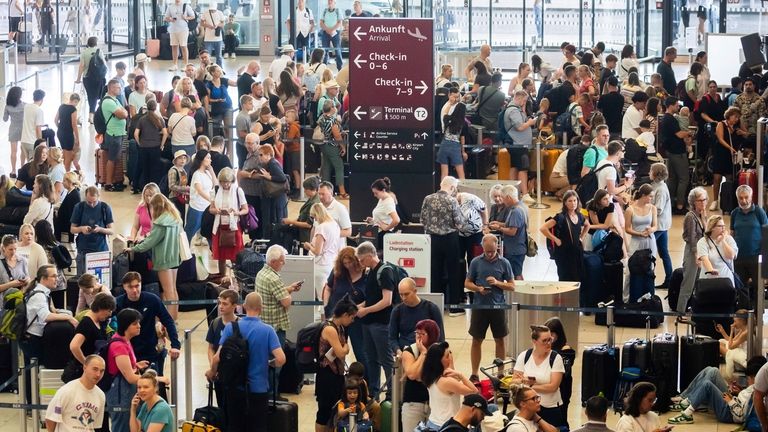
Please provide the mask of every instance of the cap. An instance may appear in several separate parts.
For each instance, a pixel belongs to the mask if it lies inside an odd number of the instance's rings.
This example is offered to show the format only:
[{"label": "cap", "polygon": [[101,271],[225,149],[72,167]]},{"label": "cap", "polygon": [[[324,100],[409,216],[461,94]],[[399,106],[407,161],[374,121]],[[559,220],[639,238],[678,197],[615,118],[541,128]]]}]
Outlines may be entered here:
[{"label": "cap", "polygon": [[465,396],[462,403],[463,405],[476,408],[480,410],[486,415],[493,415],[488,409],[488,404],[486,400],[479,394],[470,394]]},{"label": "cap", "polygon": [[179,150],[175,152],[174,155],[173,161],[174,161],[180,157],[188,157],[187,153],[183,150]]},{"label": "cap", "polygon": [[291,44],[285,44],[287,45],[283,45],[280,49],[280,53],[294,52],[295,50],[293,45]]}]

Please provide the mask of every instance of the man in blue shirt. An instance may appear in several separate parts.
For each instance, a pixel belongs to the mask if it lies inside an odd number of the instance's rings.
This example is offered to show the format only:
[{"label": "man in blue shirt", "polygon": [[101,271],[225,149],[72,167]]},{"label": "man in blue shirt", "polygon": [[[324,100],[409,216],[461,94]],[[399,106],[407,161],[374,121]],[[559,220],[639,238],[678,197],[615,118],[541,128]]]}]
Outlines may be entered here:
[{"label": "man in blue shirt", "polygon": [[504,206],[509,209],[507,218],[504,223],[498,222],[492,222],[488,225],[491,230],[501,232],[504,249],[504,256],[509,262],[511,266],[513,278],[522,280],[522,275],[523,265],[527,250],[527,225],[528,217],[527,210],[522,204],[519,199],[517,187],[510,185],[505,185],[501,191],[502,198]]},{"label": "man in blue shirt", "polygon": [[749,287],[750,297],[753,306],[756,298],[758,256],[760,255],[761,235],[761,229],[762,225],[768,224],[768,217],[763,209],[753,204],[752,198],[753,190],[749,185],[741,185],[736,190],[739,207],[731,211],[730,228],[737,245],[739,253],[734,262],[734,270],[745,285]]},{"label": "man in blue shirt", "polygon": [[[268,415],[270,357],[274,358],[273,367],[282,367],[287,360],[274,329],[261,321],[262,297],[256,291],[246,295],[244,306],[247,315],[237,321],[242,337],[248,341],[249,351],[248,381],[247,388],[233,389],[227,389],[227,411],[226,416],[228,424],[226,430],[235,431],[267,431],[265,419]],[[210,376],[216,376],[220,360],[221,346],[234,333],[230,322],[223,330],[219,344],[219,349],[213,359],[210,371],[205,375]]]},{"label": "man in blue shirt", "polygon": [[71,226],[70,233],[77,234],[76,241],[77,249],[76,264],[78,277],[85,273],[85,257],[88,253],[109,251],[107,243],[107,235],[113,235],[112,227],[114,222],[111,208],[107,203],[99,201],[100,195],[99,188],[90,185],[85,191],[86,199],[75,206],[70,220]]},{"label": "man in blue shirt", "polygon": [[[475,292],[473,304],[491,307],[506,304],[504,290],[514,291],[514,286],[512,269],[508,260],[498,255],[498,238],[492,234],[486,234],[482,240],[483,254],[472,259],[464,285],[466,289]],[[504,339],[508,333],[505,309],[475,309],[471,315],[469,333],[472,337],[471,354],[472,373],[469,381],[479,381],[478,372],[481,356],[482,343],[490,326],[496,346],[495,350],[496,358],[505,358],[505,352]]]}]

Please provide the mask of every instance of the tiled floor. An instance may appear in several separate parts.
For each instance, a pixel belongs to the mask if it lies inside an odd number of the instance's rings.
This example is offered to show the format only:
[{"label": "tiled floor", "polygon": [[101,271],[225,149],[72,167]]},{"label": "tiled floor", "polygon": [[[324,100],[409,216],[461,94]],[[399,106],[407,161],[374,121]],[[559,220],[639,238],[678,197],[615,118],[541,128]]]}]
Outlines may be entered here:
[{"label": "tiled floor", "polygon": [[[179,417],[184,419],[192,410],[185,406],[185,395],[191,394],[193,408],[205,405],[206,395],[203,371],[208,367],[204,338],[207,327],[204,323],[190,336],[192,343],[191,364],[186,366],[183,355],[178,364]],[[471,340],[466,331],[467,322],[465,317],[452,317],[445,316],[446,331],[459,370],[469,372],[469,349]],[[49,93],[44,108],[47,121],[51,123],[57,107],[61,90],[71,91],[76,71],[75,66],[65,66],[62,81],[55,73],[49,72],[40,75],[40,86]],[[104,193],[103,198],[112,205],[116,216],[118,233],[128,234],[138,198],[126,193]],[[288,395],[290,399],[299,403],[299,431],[312,431],[316,407],[313,395],[313,386],[306,386],[300,395]],[[541,256],[526,260],[524,274],[526,280],[556,280],[556,268],[543,249]],[[595,326],[591,317],[581,317],[578,332],[578,352],[586,346],[606,341],[606,328]],[[92,183],[94,178],[93,129],[85,127],[82,132],[83,151],[81,163],[88,183]],[[151,88],[166,89],[170,76],[166,70],[168,63],[160,61],[151,61],[148,73]],[[703,427],[708,431],[729,431],[734,429],[734,425],[718,425],[711,414],[696,414],[697,424],[689,426],[678,426],[675,430],[690,431]],[[679,266],[682,258],[681,217],[675,217],[670,235],[670,248],[675,266]],[[543,244],[541,236],[535,228],[541,225],[546,217],[554,213],[559,204],[550,199],[544,200],[553,206],[547,210],[530,210],[532,231],[537,238],[539,245]],[[18,410],[0,409],[0,431],[19,430]],[[182,335],[184,329],[190,329],[203,319],[203,312],[180,313],[178,325]],[[645,330],[618,328],[616,332],[616,341],[620,342],[632,337],[644,337]],[[585,419],[579,403],[572,403],[568,417],[572,426],[580,425]],[[574,385],[573,400],[580,401],[581,365],[579,356],[574,367]],[[242,56],[235,61],[225,61],[225,70],[234,78],[236,68],[251,60]],[[3,147],[0,157],[0,165],[7,173],[10,169],[7,147]],[[492,343],[488,342],[483,347],[484,362],[488,363],[494,353]],[[192,386],[187,389],[183,381],[185,367],[192,367]],[[34,80],[30,80],[25,87],[24,99],[29,100],[34,86]],[[0,393],[0,402],[11,402],[16,400],[16,395]],[[0,123],[0,136],[7,136],[8,123]],[[674,332],[672,321],[668,319],[663,329]],[[293,215],[298,211],[298,203],[291,203],[290,210]],[[608,422],[609,426],[615,425],[617,417],[610,415]],[[33,69],[25,67],[22,73]],[[7,145],[3,139],[3,146]],[[65,83],[62,87],[59,82]]]}]

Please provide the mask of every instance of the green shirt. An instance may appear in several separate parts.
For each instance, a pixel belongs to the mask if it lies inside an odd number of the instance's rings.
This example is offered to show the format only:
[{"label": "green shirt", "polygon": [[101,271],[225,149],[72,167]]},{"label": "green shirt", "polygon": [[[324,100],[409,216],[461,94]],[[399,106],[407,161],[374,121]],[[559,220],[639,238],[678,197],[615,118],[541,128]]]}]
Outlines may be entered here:
[{"label": "green shirt", "polygon": [[122,107],[112,96],[105,96],[102,100],[101,107],[105,122],[107,122],[106,129],[106,133],[111,136],[124,136],[127,134],[126,129],[126,119],[121,119],[112,115],[117,109]]},{"label": "green shirt", "polygon": [[231,30],[234,36],[238,39],[240,38],[240,31],[241,27],[240,23],[236,22],[233,23],[227,22],[224,27],[224,34],[226,35],[230,34],[230,30]]},{"label": "green shirt", "polygon": [[255,289],[262,297],[262,307],[261,320],[265,323],[270,325],[277,331],[290,329],[290,323],[287,311],[280,302],[283,299],[290,296],[278,273],[268,265],[264,265],[255,278]]},{"label": "green shirt", "polygon": [[137,418],[141,424],[142,430],[145,431],[149,430],[150,424],[163,424],[162,432],[174,432],[176,429],[173,414],[171,408],[165,400],[159,399],[148,413],[146,403],[142,404],[137,414]]}]

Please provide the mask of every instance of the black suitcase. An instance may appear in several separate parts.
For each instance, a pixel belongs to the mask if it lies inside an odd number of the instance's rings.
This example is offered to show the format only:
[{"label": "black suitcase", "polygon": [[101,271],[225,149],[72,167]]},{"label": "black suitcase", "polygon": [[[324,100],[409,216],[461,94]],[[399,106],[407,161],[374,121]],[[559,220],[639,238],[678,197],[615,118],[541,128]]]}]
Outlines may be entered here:
[{"label": "black suitcase", "polygon": [[19,226],[23,224],[24,216],[28,213],[29,207],[26,206],[22,207],[11,206],[7,206],[0,209],[0,223],[15,226]]},{"label": "black suitcase", "polygon": [[79,300],[79,292],[78,277],[75,276],[67,278],[66,296],[66,300],[67,308],[74,314],[76,311],[77,304]]},{"label": "black suitcase", "polygon": [[170,43],[170,34],[166,32],[167,33],[160,34],[159,38],[160,42],[160,52],[158,58],[162,60],[172,60],[172,55]]},{"label": "black suitcase", "polygon": [[628,367],[637,367],[645,375],[649,374],[651,370],[651,364],[652,360],[651,353],[651,346],[650,341],[637,338],[633,338],[625,342],[622,349],[621,368],[624,369]]},{"label": "black suitcase", "polygon": [[684,274],[684,270],[682,267],[674,270],[670,278],[669,282],[668,291],[666,299],[668,300],[670,311],[676,311],[678,304],[678,300],[683,279]]},{"label": "black suitcase", "polygon": [[604,291],[603,286],[603,270],[604,266],[602,257],[598,254],[590,252],[584,252],[583,261],[584,270],[582,277],[580,291],[580,307],[596,307],[599,302],[604,302],[610,300]]},{"label": "black suitcase", "polygon": [[613,263],[603,263],[603,291],[604,295],[614,300],[614,305],[618,306],[623,304],[624,267],[623,263],[621,261]]},{"label": "black suitcase", "polygon": [[304,380],[303,373],[300,372],[296,363],[296,344],[286,339],[283,349],[286,357],[286,362],[282,367],[279,374],[279,383],[278,385],[280,393],[300,394]]},{"label": "black suitcase", "polygon": [[468,157],[465,166],[467,171],[465,176],[469,179],[480,179],[484,180],[490,174],[493,162],[493,155],[490,148],[481,146],[475,146],[467,151]]},{"label": "black suitcase", "polygon": [[193,418],[195,422],[201,422],[207,425],[215,426],[220,429],[225,428],[225,414],[223,410],[213,404],[214,383],[209,382],[208,387],[208,394],[207,405],[203,407],[195,409]]},{"label": "black suitcase", "polygon": [[[0,342],[0,384],[4,383],[14,375],[14,371],[12,354],[11,343],[6,339],[1,337]],[[12,383],[4,389],[0,389],[0,391],[6,392],[10,392],[16,389],[15,383]]]},{"label": "black suitcase", "polygon": [[679,363],[678,358],[678,337],[669,333],[665,333],[654,336],[651,349],[652,353],[653,377],[653,381],[657,389],[657,401],[652,410],[662,413],[668,412],[670,407],[671,397],[677,393],[677,383]]},{"label": "black suitcase", "polygon": [[609,347],[605,344],[585,348],[583,353],[581,399],[583,404],[591,397],[602,393],[608,400],[612,401],[618,375],[619,363],[619,351],[617,347]]},{"label": "black suitcase", "polygon": [[[177,291],[179,300],[206,300],[207,282],[199,282],[187,282],[177,283]],[[203,309],[207,309],[207,305],[203,304],[197,305],[179,305],[179,311],[185,312]]]},{"label": "black suitcase", "polygon": [[700,335],[690,335],[682,338],[680,352],[681,360],[681,364],[686,366],[680,368],[680,389],[686,389],[698,373],[709,366],[718,367],[720,358],[719,345],[719,341],[708,336]]},{"label": "black suitcase", "polygon": [[69,37],[64,34],[54,37],[54,46],[49,47],[49,54],[53,54],[54,50],[57,54],[61,55],[65,53],[69,44]]},{"label": "black suitcase", "polygon": [[[614,324],[619,327],[642,328],[646,327],[649,320],[650,328],[657,329],[663,320],[663,316],[657,315],[651,315],[651,313],[663,313],[663,306],[660,298],[654,295],[649,299],[644,299],[639,302],[624,304],[616,308],[614,315]],[[595,325],[607,325],[607,318],[606,313],[600,312],[595,315]],[[643,314],[631,313],[620,313],[623,311],[644,312]]]},{"label": "black suitcase", "polygon": [[272,377],[272,386],[273,392],[272,399],[269,403],[267,421],[267,429],[271,432],[298,432],[298,404],[290,401],[277,401],[277,378],[274,369],[270,367],[270,374]]},{"label": "black suitcase", "polygon": [[720,186],[719,196],[718,198],[719,202],[719,206],[723,213],[724,214],[730,213],[736,206],[735,199],[736,201],[734,182],[726,179]]},{"label": "black suitcase", "polygon": [[75,327],[68,321],[52,321],[45,324],[42,340],[42,353],[40,361],[41,366],[47,369],[63,369],[73,356],[69,348],[69,344],[75,334]]},{"label": "black suitcase", "polygon": [[691,302],[691,312],[694,314],[692,318],[696,326],[696,333],[717,339],[721,336],[715,329],[715,323],[721,324],[725,328],[729,328],[732,319],[726,317],[720,318],[705,317],[697,318],[696,313],[713,314],[729,314],[735,312],[736,308],[736,300],[735,291],[729,278],[699,278],[696,282],[693,295]]},{"label": "black suitcase", "polygon": [[188,57],[191,61],[191,59],[196,59],[199,53],[196,35],[191,32],[189,33],[187,45],[188,49]]}]

